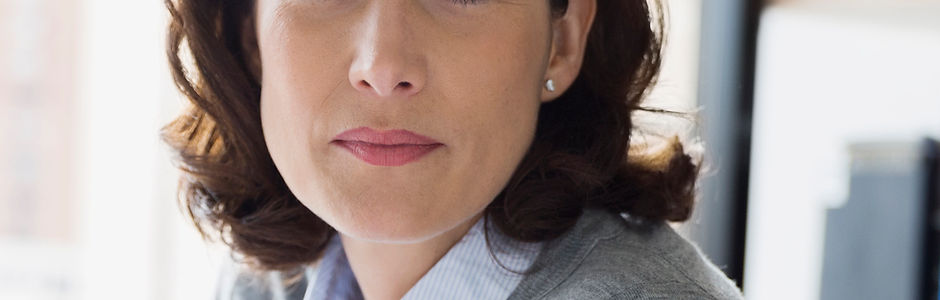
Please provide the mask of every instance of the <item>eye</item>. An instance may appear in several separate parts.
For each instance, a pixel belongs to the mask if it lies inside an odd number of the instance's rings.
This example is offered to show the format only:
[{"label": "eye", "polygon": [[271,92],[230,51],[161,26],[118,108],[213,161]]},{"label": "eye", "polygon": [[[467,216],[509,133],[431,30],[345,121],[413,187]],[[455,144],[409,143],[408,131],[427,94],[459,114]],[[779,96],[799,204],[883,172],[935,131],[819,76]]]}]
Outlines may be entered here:
[{"label": "eye", "polygon": [[484,1],[485,0],[451,0],[453,3],[463,5],[473,5],[478,4]]}]

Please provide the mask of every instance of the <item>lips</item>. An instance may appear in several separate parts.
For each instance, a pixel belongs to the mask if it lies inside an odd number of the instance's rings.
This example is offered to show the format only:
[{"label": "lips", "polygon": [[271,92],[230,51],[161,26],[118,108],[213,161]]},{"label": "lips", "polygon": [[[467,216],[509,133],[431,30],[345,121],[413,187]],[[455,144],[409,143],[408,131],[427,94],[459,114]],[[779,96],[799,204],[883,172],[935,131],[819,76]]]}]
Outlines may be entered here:
[{"label": "lips", "polygon": [[362,127],[346,131],[336,136],[330,143],[338,146],[348,151],[356,157],[367,163],[378,166],[400,166],[413,162],[445,145],[433,139],[405,130],[396,130],[380,131],[365,127]]}]

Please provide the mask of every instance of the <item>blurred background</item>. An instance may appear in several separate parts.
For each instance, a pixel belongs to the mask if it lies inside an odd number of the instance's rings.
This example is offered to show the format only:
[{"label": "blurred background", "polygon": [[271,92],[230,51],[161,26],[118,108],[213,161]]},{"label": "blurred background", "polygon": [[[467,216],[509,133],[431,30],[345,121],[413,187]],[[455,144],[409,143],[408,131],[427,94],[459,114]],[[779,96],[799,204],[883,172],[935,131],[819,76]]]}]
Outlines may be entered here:
[{"label": "blurred background", "polygon": [[[743,288],[748,299],[937,299],[940,178],[936,139],[940,137],[940,0],[668,0],[670,30],[662,79],[652,95],[650,105],[699,114],[687,132],[704,141],[707,171],[693,220],[677,227]],[[0,147],[0,299],[211,299],[220,266],[227,259],[224,247],[203,243],[176,205],[176,172],[157,132],[185,103],[171,83],[163,48],[167,14],[161,1],[87,0],[0,0]]]}]

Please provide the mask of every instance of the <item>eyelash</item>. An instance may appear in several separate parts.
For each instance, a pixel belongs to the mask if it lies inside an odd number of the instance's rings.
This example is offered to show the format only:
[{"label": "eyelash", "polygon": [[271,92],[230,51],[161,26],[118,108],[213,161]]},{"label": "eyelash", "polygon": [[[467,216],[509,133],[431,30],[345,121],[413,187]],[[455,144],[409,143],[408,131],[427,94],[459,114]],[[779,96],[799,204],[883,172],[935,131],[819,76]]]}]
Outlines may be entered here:
[{"label": "eyelash", "polygon": [[452,0],[453,3],[463,5],[471,5],[480,4],[478,3],[484,1],[482,0]]}]

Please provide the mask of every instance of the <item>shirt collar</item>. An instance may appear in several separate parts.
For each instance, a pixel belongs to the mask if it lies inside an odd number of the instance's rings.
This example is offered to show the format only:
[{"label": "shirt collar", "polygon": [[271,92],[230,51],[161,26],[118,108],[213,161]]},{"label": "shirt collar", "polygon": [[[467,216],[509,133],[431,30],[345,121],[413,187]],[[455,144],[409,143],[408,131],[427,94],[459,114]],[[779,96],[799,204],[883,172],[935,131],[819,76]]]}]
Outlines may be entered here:
[{"label": "shirt collar", "polygon": [[[542,248],[543,242],[529,243],[516,241],[501,233],[491,222],[487,222],[486,227],[492,248],[490,254],[484,234],[484,221],[488,218],[480,218],[471,228],[402,298],[408,300],[431,299],[507,299],[524,276],[506,270],[500,265],[517,272],[525,271],[533,262]],[[350,268],[338,235],[333,235],[319,264],[306,268],[308,282],[304,300],[353,299],[363,299],[360,289]]]}]

